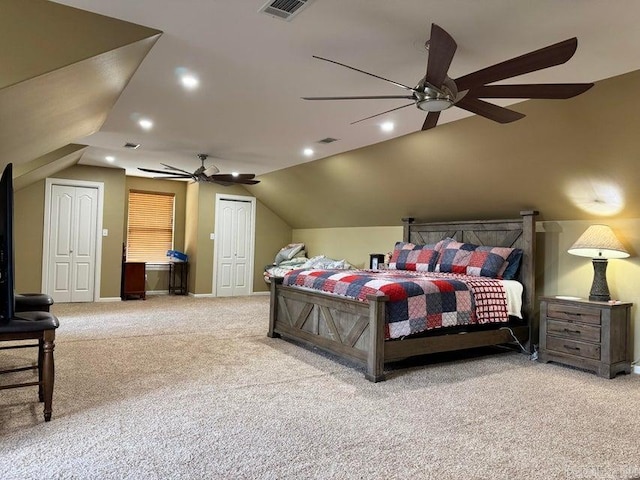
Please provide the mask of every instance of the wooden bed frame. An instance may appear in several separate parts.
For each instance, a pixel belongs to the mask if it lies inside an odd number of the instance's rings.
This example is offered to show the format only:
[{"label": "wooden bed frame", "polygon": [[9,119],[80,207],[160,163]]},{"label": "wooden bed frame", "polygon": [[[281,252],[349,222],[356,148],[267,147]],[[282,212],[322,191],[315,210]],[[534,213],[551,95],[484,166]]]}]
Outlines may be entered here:
[{"label": "wooden bed frame", "polygon": [[520,219],[459,222],[415,223],[413,218],[403,219],[404,227],[403,240],[419,245],[435,243],[448,236],[462,242],[493,246],[516,247],[524,251],[518,279],[524,286],[522,311],[523,321],[505,328],[503,324],[496,324],[495,328],[451,333],[435,332],[431,335],[390,340],[385,340],[384,335],[386,296],[369,296],[367,303],[322,292],[317,292],[302,288],[282,285],[282,279],[272,279],[271,286],[270,318],[268,336],[274,338],[284,336],[363,364],[366,369],[365,378],[376,383],[385,379],[383,364],[419,355],[510,343],[514,341],[512,333],[530,353],[538,337],[538,323],[535,307],[534,261],[535,257],[535,221],[536,211],[522,211]]}]

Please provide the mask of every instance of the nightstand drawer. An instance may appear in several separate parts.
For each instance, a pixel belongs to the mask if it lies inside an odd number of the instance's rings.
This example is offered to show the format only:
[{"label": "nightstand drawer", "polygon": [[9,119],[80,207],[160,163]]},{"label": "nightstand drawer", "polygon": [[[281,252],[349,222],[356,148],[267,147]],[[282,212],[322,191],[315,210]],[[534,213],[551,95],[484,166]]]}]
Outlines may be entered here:
[{"label": "nightstand drawer", "polygon": [[579,305],[556,304],[552,303],[548,305],[547,316],[551,318],[563,320],[568,320],[592,324],[596,325],[600,325],[601,321],[601,309]]},{"label": "nightstand drawer", "polygon": [[547,334],[580,341],[593,342],[599,343],[601,339],[601,331],[600,327],[591,325],[580,324],[573,322],[568,322],[548,319],[547,324]]},{"label": "nightstand drawer", "polygon": [[600,360],[601,353],[601,348],[599,344],[590,344],[552,336],[547,336],[547,349],[558,352],[565,353],[585,358]]}]

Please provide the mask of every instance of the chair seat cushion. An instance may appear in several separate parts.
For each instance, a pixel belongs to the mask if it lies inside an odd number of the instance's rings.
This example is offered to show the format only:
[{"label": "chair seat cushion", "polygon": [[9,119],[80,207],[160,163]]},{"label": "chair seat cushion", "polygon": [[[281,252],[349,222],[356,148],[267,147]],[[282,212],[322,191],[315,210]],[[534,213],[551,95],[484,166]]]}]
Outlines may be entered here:
[{"label": "chair seat cushion", "polygon": [[21,294],[15,294],[15,312],[27,312],[39,310],[48,312],[50,307],[54,302],[52,297],[48,294],[36,293],[25,293]]},{"label": "chair seat cushion", "polygon": [[4,323],[0,323],[0,333],[13,333],[32,332],[55,329],[59,327],[59,320],[49,312],[35,311],[33,312],[22,312],[18,313],[13,317]]}]

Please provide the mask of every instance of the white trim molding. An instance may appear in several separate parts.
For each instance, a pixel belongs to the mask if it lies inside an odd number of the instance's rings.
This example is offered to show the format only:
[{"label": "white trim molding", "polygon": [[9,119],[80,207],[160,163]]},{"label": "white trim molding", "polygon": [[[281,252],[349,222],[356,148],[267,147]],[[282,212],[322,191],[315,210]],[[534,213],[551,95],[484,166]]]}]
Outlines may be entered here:
[{"label": "white trim molding", "polygon": [[640,374],[640,365],[635,365],[634,367],[633,365],[632,373],[639,374]]}]

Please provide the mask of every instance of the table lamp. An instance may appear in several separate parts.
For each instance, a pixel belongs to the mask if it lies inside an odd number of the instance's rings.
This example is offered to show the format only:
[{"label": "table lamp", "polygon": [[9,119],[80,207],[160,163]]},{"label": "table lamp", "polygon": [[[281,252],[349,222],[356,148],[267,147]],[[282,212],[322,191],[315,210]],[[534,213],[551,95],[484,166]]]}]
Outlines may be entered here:
[{"label": "table lamp", "polygon": [[591,225],[578,239],[567,252],[570,254],[592,258],[594,270],[594,276],[589,298],[589,300],[598,301],[610,301],[610,295],[606,278],[606,271],[608,259],[613,258],[624,258],[629,257],[629,254],[608,225]]}]

